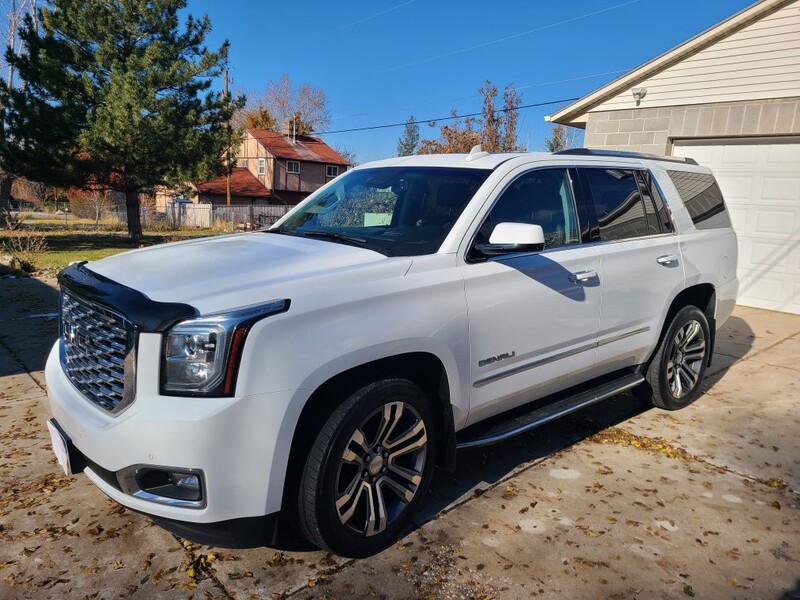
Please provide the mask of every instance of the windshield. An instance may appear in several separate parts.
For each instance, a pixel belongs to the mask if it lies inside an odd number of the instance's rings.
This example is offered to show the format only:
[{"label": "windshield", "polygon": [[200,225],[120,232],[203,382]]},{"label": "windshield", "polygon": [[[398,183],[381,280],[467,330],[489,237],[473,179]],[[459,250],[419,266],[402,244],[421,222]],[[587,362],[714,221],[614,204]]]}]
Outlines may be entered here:
[{"label": "windshield", "polygon": [[269,231],[311,237],[368,248],[389,256],[408,256],[428,254],[436,252],[461,212],[491,171],[481,169],[418,167],[414,168],[394,167],[352,170],[330,187],[315,196],[311,202],[293,214],[277,228]]}]

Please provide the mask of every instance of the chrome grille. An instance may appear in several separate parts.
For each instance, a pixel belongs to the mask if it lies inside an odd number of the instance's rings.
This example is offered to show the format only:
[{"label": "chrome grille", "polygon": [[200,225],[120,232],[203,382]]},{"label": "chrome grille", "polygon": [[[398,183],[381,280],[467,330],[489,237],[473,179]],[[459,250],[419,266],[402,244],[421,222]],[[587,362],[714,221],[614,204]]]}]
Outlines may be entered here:
[{"label": "chrome grille", "polygon": [[61,320],[61,362],[67,377],[85,397],[107,411],[118,412],[133,399],[133,326],[124,317],[101,306],[78,297],[66,289],[62,289]]}]

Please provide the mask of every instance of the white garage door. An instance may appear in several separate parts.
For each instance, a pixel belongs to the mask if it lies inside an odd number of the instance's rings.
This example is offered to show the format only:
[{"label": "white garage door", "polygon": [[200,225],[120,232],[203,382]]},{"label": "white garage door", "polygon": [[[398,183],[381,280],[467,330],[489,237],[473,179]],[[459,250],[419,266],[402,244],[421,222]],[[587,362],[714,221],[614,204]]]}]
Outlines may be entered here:
[{"label": "white garage door", "polygon": [[739,242],[739,261],[738,276],[740,280],[739,304],[800,314],[800,137],[789,138],[762,138],[731,140],[696,140],[675,142],[674,154],[695,158],[699,164],[712,168],[724,195]]}]

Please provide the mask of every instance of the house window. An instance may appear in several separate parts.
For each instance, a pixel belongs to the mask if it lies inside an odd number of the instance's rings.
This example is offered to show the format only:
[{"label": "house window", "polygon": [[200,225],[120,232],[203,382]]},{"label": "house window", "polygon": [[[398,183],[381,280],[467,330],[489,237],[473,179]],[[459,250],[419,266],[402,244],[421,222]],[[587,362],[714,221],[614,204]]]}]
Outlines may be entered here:
[{"label": "house window", "polygon": [[287,161],[286,172],[292,174],[299,174],[300,170],[300,163],[297,161]]},{"label": "house window", "polygon": [[248,168],[249,164],[249,163],[248,159],[244,158],[246,159],[242,159],[242,167],[244,168]]},{"label": "house window", "polygon": [[264,158],[259,158],[258,161],[258,174],[260,175],[264,175],[266,171],[266,159]]},{"label": "house window", "polygon": [[326,167],[326,177],[330,178],[334,178],[338,176],[338,166],[328,165]]}]

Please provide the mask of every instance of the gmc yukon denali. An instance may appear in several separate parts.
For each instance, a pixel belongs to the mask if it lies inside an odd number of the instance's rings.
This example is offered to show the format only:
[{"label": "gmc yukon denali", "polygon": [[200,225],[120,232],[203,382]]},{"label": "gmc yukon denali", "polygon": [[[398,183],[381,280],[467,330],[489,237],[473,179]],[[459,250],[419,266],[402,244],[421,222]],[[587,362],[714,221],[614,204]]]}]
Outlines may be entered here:
[{"label": "gmc yukon denali", "polygon": [[667,411],[686,407],[698,397],[717,329],[732,313],[737,293],[737,243],[722,196],[711,172],[689,159],[581,149],[558,153],[488,154],[476,147],[470,154],[402,157],[362,165],[329,182],[268,229],[137,250],[94,262],[73,264],[61,273],[60,337],[49,357],[46,373],[53,418],[48,423],[56,456],[67,474],[83,472],[110,498],[195,541],[232,545],[247,537],[269,546],[288,527],[318,546],[349,557],[370,555],[393,543],[406,531],[430,487],[434,467],[453,468],[458,449],[497,442],[627,390]]}]

